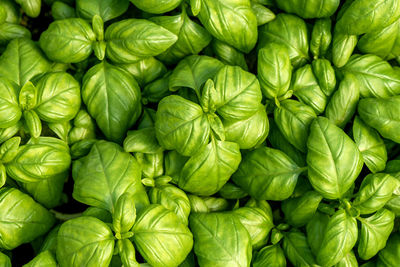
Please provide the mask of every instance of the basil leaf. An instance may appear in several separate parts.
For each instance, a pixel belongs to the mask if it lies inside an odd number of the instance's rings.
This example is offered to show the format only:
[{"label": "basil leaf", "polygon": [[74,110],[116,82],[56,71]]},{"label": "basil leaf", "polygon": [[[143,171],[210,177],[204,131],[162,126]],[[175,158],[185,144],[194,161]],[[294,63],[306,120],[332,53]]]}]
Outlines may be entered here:
[{"label": "basil leaf", "polygon": [[105,62],[101,62],[90,69],[83,78],[82,91],[82,95],[83,101],[87,106],[89,114],[95,119],[98,126],[108,139],[117,142],[122,142],[128,129],[134,124],[140,115],[141,111],[140,94],[140,88],[132,76],[128,72]]},{"label": "basil leaf", "polygon": [[102,19],[105,22],[117,17],[125,13],[128,8],[129,4],[129,0],[106,0],[94,1],[76,0],[76,11],[79,16],[85,19],[91,20],[95,15],[99,15]]},{"label": "basil leaf", "polygon": [[399,132],[400,126],[400,122],[395,114],[397,114],[400,109],[400,96],[396,96],[383,99],[371,98],[361,99],[358,105],[358,112],[362,120],[371,127],[377,130],[382,136],[382,137],[387,138],[397,143],[400,143],[400,137]]},{"label": "basil leaf", "polygon": [[232,180],[251,196],[260,200],[283,200],[288,198],[294,192],[298,177],[303,170],[284,153],[278,150],[266,147],[260,147],[244,155],[244,157],[236,173],[233,173]]},{"label": "basil leaf", "polygon": [[168,12],[178,7],[182,0],[164,0],[161,2],[157,0],[130,0],[136,7],[146,12],[155,14],[159,14]]},{"label": "basil leaf", "polygon": [[[89,23],[79,18],[68,18],[70,19],[59,20],[52,22],[47,30],[42,33],[39,40],[40,46],[47,56],[50,59],[57,62],[68,63],[76,63],[84,60],[88,58],[92,52],[92,47],[95,41],[96,37]],[[57,42],[52,41],[57,39]]]},{"label": "basil leaf", "polygon": [[292,230],[289,232],[284,234],[283,245],[283,249],[287,257],[291,263],[295,266],[308,266],[316,264],[315,259],[313,255],[307,242],[306,236],[301,232],[297,230]]},{"label": "basil leaf", "polygon": [[46,209],[36,202],[29,196],[14,188],[4,187],[0,189],[0,248],[10,250],[14,249],[22,244],[31,242],[36,238],[46,233],[51,228],[55,221],[53,215]]},{"label": "basil leaf", "polygon": [[57,240],[57,260],[61,266],[69,266],[73,267],[94,265],[103,267],[108,266],[111,261],[114,249],[114,237],[109,227],[103,222],[96,218],[88,216],[83,216],[77,218],[71,219],[63,223],[58,231]]},{"label": "basil leaf", "polygon": [[355,218],[350,217],[345,210],[339,210],[330,218],[325,230],[325,231],[321,245],[317,255],[317,261],[320,265],[327,266],[331,266],[336,264],[344,257],[350,252],[356,243],[358,235],[357,223]]},{"label": "basil leaf", "polygon": [[350,188],[361,171],[363,164],[363,160],[361,154],[356,145],[343,131],[327,119],[323,117],[319,117],[311,123],[310,132],[307,143],[308,151],[307,155],[308,171],[308,176],[313,188],[325,198],[330,199],[334,199],[341,198]]},{"label": "basil leaf", "polygon": [[147,262],[148,262],[153,266],[177,266],[184,261],[186,257],[192,249],[193,245],[193,237],[188,227],[183,224],[175,213],[165,208],[161,205],[150,205],[140,214],[135,223],[133,230],[134,234],[133,239],[137,249]]},{"label": "basil leaf", "polygon": [[277,245],[270,245],[263,248],[260,251],[256,252],[254,259],[252,261],[253,266],[256,267],[270,266],[273,267],[286,267],[286,259],[283,251],[279,244],[275,244]]},{"label": "basil leaf", "polygon": [[386,147],[382,139],[376,131],[365,124],[359,117],[355,117],[353,124],[353,137],[363,157],[365,163],[371,172],[374,173],[384,170],[386,165],[387,157],[387,152]]},{"label": "basil leaf", "polygon": [[340,0],[324,0],[319,2],[304,0],[278,0],[277,3],[278,7],[288,13],[294,13],[301,17],[306,19],[313,18],[318,18],[329,17],[334,14],[340,3]]},{"label": "basil leaf", "polygon": [[134,196],[136,209],[140,210],[149,203],[147,196],[140,180],[141,176],[141,169],[134,157],[123,151],[121,147],[114,143],[103,141],[97,141],[92,147],[89,154],[85,157],[79,160],[74,162],[73,167],[74,188],[73,197],[77,200],[88,205],[103,208],[113,213],[116,203],[120,196],[127,192]]},{"label": "basil leaf", "polygon": [[202,196],[206,196],[211,195],[219,191],[237,169],[241,160],[241,156],[239,146],[235,143],[215,140],[213,139],[210,143],[193,155],[185,164],[181,172],[179,183],[179,187],[186,191]]},{"label": "basil leaf", "polygon": [[199,265],[204,266],[214,266],[218,267],[227,266],[249,266],[251,258],[251,239],[245,227],[240,222],[238,218],[232,214],[226,213],[192,213],[189,218],[191,230],[192,230],[194,238],[194,251],[197,257]]},{"label": "basil leaf", "polygon": [[142,19],[128,19],[119,21],[112,24],[108,27],[105,33],[105,38],[107,41],[107,47],[106,54],[109,59],[117,63],[133,63],[142,59],[158,55],[165,51],[177,41],[178,37],[166,29],[150,21]]},{"label": "basil leaf", "polygon": [[0,78],[0,89],[2,93],[0,97],[0,104],[2,108],[0,111],[0,128],[5,128],[13,126],[18,123],[22,115],[21,109],[19,105],[18,98],[19,88],[15,84],[4,78]]},{"label": "basil leaf", "polygon": [[26,264],[22,266],[24,267],[33,267],[52,266],[57,266],[57,263],[55,259],[50,251],[46,250],[47,251],[42,252],[39,254],[29,262]]},{"label": "basil leaf", "polygon": [[373,215],[367,218],[363,218],[359,219],[361,222],[361,229],[360,238],[358,246],[358,253],[361,259],[368,260],[374,256],[382,249],[386,246],[386,242],[388,239],[393,229],[395,216],[391,211],[385,209],[381,209]]}]

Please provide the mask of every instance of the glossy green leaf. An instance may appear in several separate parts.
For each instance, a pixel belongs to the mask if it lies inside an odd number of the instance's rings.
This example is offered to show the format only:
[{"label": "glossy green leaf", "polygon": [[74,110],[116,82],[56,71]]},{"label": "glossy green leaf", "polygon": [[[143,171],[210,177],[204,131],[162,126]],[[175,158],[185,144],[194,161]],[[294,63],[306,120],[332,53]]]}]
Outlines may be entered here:
[{"label": "glossy green leaf", "polygon": [[236,173],[232,177],[233,181],[251,196],[261,200],[283,200],[288,198],[293,192],[296,185],[299,174],[304,170],[299,166],[284,153],[279,150],[266,147],[261,147],[244,155],[243,159]]},{"label": "glossy green leaf", "polygon": [[0,265],[6,267],[12,267],[10,258],[6,255],[0,252]]},{"label": "glossy green leaf", "polygon": [[137,219],[133,229],[134,234],[133,239],[137,249],[147,262],[154,266],[177,266],[184,261],[186,257],[192,249],[193,245],[193,238],[192,234],[187,226],[183,224],[175,213],[167,209],[161,205],[150,205],[141,213]]},{"label": "glossy green leaf", "polygon": [[[316,21],[313,27],[311,36],[310,45],[310,50],[311,52],[314,56],[314,58],[319,58],[320,56],[324,57],[330,45],[332,40],[331,27],[331,21],[328,17],[324,19],[320,19]],[[337,0],[332,0],[335,1]]]},{"label": "glossy green leaf", "polygon": [[114,249],[114,237],[109,227],[103,222],[96,218],[88,216],[83,216],[77,218],[71,219],[63,223],[58,231],[57,242],[57,260],[61,267],[68,266],[72,267],[85,266],[99,266],[104,267],[109,266]]},{"label": "glossy green leaf", "polygon": [[317,211],[310,221],[307,223],[306,228],[306,234],[308,243],[313,254],[316,255],[320,249],[324,236],[326,228],[327,225],[329,221],[329,217],[327,214]]},{"label": "glossy green leaf", "polygon": [[277,245],[270,245],[263,248],[260,251],[256,252],[254,259],[252,261],[253,266],[256,267],[262,267],[266,266],[277,267],[286,267],[286,259],[283,251],[279,244],[275,244]]},{"label": "glossy green leaf", "polygon": [[29,262],[26,264],[22,266],[24,267],[50,267],[57,266],[57,263],[54,257],[50,251],[46,250],[47,251],[42,252]]},{"label": "glossy green leaf", "polygon": [[0,23],[0,45],[2,46],[6,45],[11,41],[15,39],[24,38],[31,39],[31,33],[28,29],[21,25],[17,24],[10,23],[4,22],[6,23]]},{"label": "glossy green leaf", "polygon": [[303,65],[309,60],[308,51],[309,47],[307,30],[305,22],[300,18],[294,15],[281,13],[276,16],[275,20],[272,21],[260,27],[259,32],[259,47],[262,48],[268,43],[277,43],[281,45],[286,47],[289,53],[289,56],[294,67],[298,67]]},{"label": "glossy green leaf", "polygon": [[314,18],[318,18],[329,17],[334,14],[340,3],[340,0],[324,0],[320,1],[316,0],[277,0],[276,2],[279,8],[283,10],[288,13],[294,13],[303,18],[307,19]]},{"label": "glossy green leaf", "polygon": [[223,63],[234,66],[238,66],[242,68],[244,70],[248,71],[248,68],[246,60],[244,54],[233,47],[217,39],[214,39],[211,44],[216,58],[222,61]]},{"label": "glossy green leaf", "polygon": [[[337,267],[358,267],[359,265],[359,264],[355,255],[353,251],[350,251],[347,255],[342,258],[336,265],[333,266]],[[365,267],[367,266],[362,266]]]},{"label": "glossy green leaf", "polygon": [[50,69],[50,63],[44,56],[40,50],[33,41],[25,38],[17,39],[12,41],[8,44],[7,48],[1,56],[0,59],[0,76],[5,77],[18,85],[22,87],[23,85],[34,77],[47,71]]},{"label": "glossy green leaf", "polygon": [[[47,56],[50,59],[57,62],[68,63],[76,63],[87,59],[92,52],[92,47],[96,37],[89,23],[82,19],[78,18],[70,18],[63,20],[58,20],[51,23],[48,29],[41,34],[39,42],[40,46]],[[51,41],[55,38],[57,42]]]},{"label": "glossy green leaf", "polygon": [[384,98],[386,99],[369,98],[363,99],[359,101],[358,108],[358,112],[361,118],[366,124],[375,129],[380,133],[382,137],[387,138],[397,143],[400,143],[400,136],[399,132],[400,126],[400,121],[397,115],[400,109],[400,96],[393,96],[395,97]]},{"label": "glossy green leaf", "polygon": [[55,1],[51,6],[51,13],[54,20],[59,20],[71,18],[76,17],[75,9],[67,4],[61,1]]},{"label": "glossy green leaf", "polygon": [[15,0],[15,2],[21,5],[21,7],[26,14],[31,17],[34,18],[38,17],[40,13],[41,9],[41,0]]},{"label": "glossy green leaf", "polygon": [[216,267],[231,266],[235,267],[244,266],[249,266],[251,258],[251,239],[245,227],[240,222],[238,218],[232,214],[226,213],[192,213],[189,218],[190,222],[190,226],[194,237],[194,251],[201,266],[210,267]]},{"label": "glossy green leaf", "polygon": [[257,19],[251,8],[250,1],[244,0],[201,0],[201,7],[198,16],[204,27],[216,38],[230,45],[243,52],[247,53],[254,48],[257,41]]},{"label": "glossy green leaf", "polygon": [[22,244],[30,242],[47,232],[55,222],[53,215],[46,209],[36,202],[29,196],[14,188],[2,187],[0,191],[0,247],[4,249],[11,250]]},{"label": "glossy green leaf", "polygon": [[303,67],[298,69],[293,75],[293,80],[290,88],[293,92],[293,93],[300,101],[309,106],[312,107],[317,115],[321,114],[324,111],[327,104],[327,97],[324,93],[319,85],[316,77],[313,72],[312,67],[309,63]]},{"label": "glossy green leaf", "polygon": [[323,237],[322,243],[317,255],[317,261],[320,265],[325,266],[331,266],[336,264],[344,257],[349,253],[356,243],[358,235],[357,223],[355,218],[350,217],[345,210],[339,210],[330,218],[325,230]]},{"label": "glossy green leaf", "polygon": [[303,195],[299,197],[294,198],[290,198],[282,202],[282,210],[285,215],[285,219],[287,223],[296,227],[301,227],[308,223],[313,217],[317,210],[318,206],[322,199],[322,196],[318,193],[314,191],[308,191]]},{"label": "glossy green leaf", "polygon": [[205,146],[208,141],[210,132],[210,128],[206,114],[204,114],[200,106],[179,96],[173,95],[174,96],[169,96],[160,101],[156,115],[155,129],[157,138],[161,146],[170,150],[175,149],[181,154],[186,156],[193,155],[203,147]]},{"label": "glossy green leaf", "polygon": [[91,20],[94,15],[99,15],[105,22],[121,15],[128,9],[129,4],[129,0],[108,0],[94,1],[76,0],[76,11],[79,16],[85,19]]},{"label": "glossy green leaf", "polygon": [[340,33],[339,33],[335,31],[334,33],[332,47],[332,61],[335,66],[339,68],[343,67],[349,60],[357,44],[357,40],[358,40],[356,35],[351,35]]},{"label": "glossy green leaf", "polygon": [[179,4],[183,1],[181,0],[160,0],[162,1],[156,0],[130,0],[136,7],[146,12],[155,14],[159,14],[171,11],[172,10],[179,6]]},{"label": "glossy green leaf", "polygon": [[312,61],[312,69],[315,76],[322,91],[326,96],[330,96],[335,91],[336,87],[336,80],[335,71],[330,61],[326,59],[316,59]]},{"label": "glossy green leaf", "polygon": [[355,76],[351,74],[346,74],[342,80],[340,81],[338,89],[334,92],[326,108],[325,112],[325,116],[336,125],[341,128],[344,128],[347,123],[353,116],[356,110],[360,94],[360,86],[359,82]]},{"label": "glossy green leaf", "polygon": [[358,246],[358,253],[360,257],[365,260],[368,260],[374,256],[382,249],[386,246],[386,242],[393,229],[395,216],[393,212],[385,209],[381,209],[373,215],[367,218],[358,219],[361,221],[361,227],[360,238]]},{"label": "glossy green leaf", "polygon": [[113,213],[116,203],[120,196],[125,193],[129,193],[133,195],[135,199],[135,207],[140,210],[149,203],[145,190],[140,181],[141,175],[141,169],[135,158],[128,153],[124,152],[121,147],[114,143],[103,141],[99,141],[94,144],[89,153],[86,157],[74,162],[73,169],[74,186],[73,197],[77,200],[88,205],[103,208]]},{"label": "glossy green leaf", "polygon": [[256,147],[265,141],[269,132],[269,122],[267,114],[266,109],[263,105],[259,104],[258,111],[248,118],[243,120],[223,120],[223,124],[225,132],[225,140],[230,141],[237,143],[241,149],[250,149]]},{"label": "glossy green leaf", "polygon": [[22,112],[18,100],[18,92],[19,88],[15,84],[4,78],[0,78],[0,92],[1,90],[0,103],[1,107],[0,114],[0,128],[5,128],[13,126],[18,123],[22,115]]},{"label": "glossy green leaf", "polygon": [[135,202],[134,196],[128,193],[123,193],[118,199],[115,205],[115,208],[113,214],[113,229],[117,235],[126,233],[131,230],[134,224],[136,219],[136,215]]},{"label": "glossy green leaf", "polygon": [[379,253],[379,260],[377,266],[379,267],[383,267],[396,266],[400,259],[400,234],[396,233],[391,235],[387,243],[385,248]]},{"label": "glossy green leaf", "polygon": [[286,139],[291,144],[302,152],[306,152],[307,138],[309,134],[310,125],[317,116],[312,108],[298,101],[289,99],[281,102],[279,106],[274,110],[274,115],[275,121],[280,131]]},{"label": "glossy green leaf", "polygon": [[362,182],[358,193],[353,203],[355,207],[359,210],[361,214],[369,214],[374,212],[378,210],[384,206],[386,202],[390,200],[393,192],[399,187],[400,183],[397,179],[387,174],[379,173],[377,174],[369,174]]},{"label": "glossy green leaf", "polygon": [[365,124],[359,117],[355,117],[353,124],[353,137],[362,155],[364,161],[367,166],[372,173],[376,173],[385,169],[386,162],[388,157],[386,147],[382,139],[376,131],[370,127]]},{"label": "glossy green leaf", "polygon": [[307,152],[308,176],[310,181],[315,190],[321,194],[324,198],[333,199],[341,198],[350,188],[361,171],[363,164],[362,156],[355,143],[339,128],[327,119],[323,117],[319,117],[311,123],[310,132],[307,143],[308,153]]},{"label": "glossy green leaf", "polygon": [[199,195],[207,196],[218,192],[231,176],[237,169],[241,160],[241,156],[239,146],[235,143],[224,141],[220,141],[212,139],[210,143],[193,155],[185,164],[181,172],[181,175],[179,181],[179,186],[186,191]]},{"label": "glossy green leaf", "polygon": [[112,24],[108,27],[105,33],[105,38],[107,41],[107,47],[106,54],[108,58],[117,63],[132,63],[148,57],[156,56],[165,51],[177,41],[178,37],[174,34],[166,29],[150,21],[142,19],[126,19]]},{"label": "glossy green leaf", "polygon": [[17,181],[26,182],[38,182],[47,179],[51,179],[56,175],[63,173],[69,169],[71,161],[68,145],[63,141],[52,137],[41,137],[37,139],[32,139],[25,145],[19,147],[17,156],[6,166],[8,175]]},{"label": "glossy green leaf", "polygon": [[136,260],[135,249],[132,243],[129,239],[121,239],[123,240],[118,240],[117,246],[119,247],[119,255],[120,255],[123,266],[135,267],[139,267],[140,266],[138,262]]},{"label": "glossy green leaf", "polygon": [[99,127],[108,139],[117,142],[121,142],[125,136],[127,131],[136,121],[140,115],[141,111],[140,94],[140,88],[132,76],[128,72],[105,62],[103,62],[91,68],[85,75],[83,79],[82,90],[82,98],[88,109],[89,114],[95,119]]},{"label": "glossy green leaf", "polygon": [[171,16],[152,17],[150,20],[159,25],[165,28],[176,35],[178,38],[175,44],[174,44],[168,49],[164,52],[157,56],[162,61],[168,64],[175,63],[180,59],[188,55],[194,55],[199,53],[205,47],[209,44],[212,38],[210,34],[202,27],[198,24],[191,20],[187,14],[185,9],[183,8],[181,15]]},{"label": "glossy green leaf", "polygon": [[267,43],[263,48],[259,50],[258,55],[258,76],[263,94],[270,99],[280,99],[285,96],[288,92],[292,73],[292,67],[290,61],[288,49],[284,45],[275,43]]},{"label": "glossy green leaf", "polygon": [[295,266],[310,266],[316,264],[314,256],[311,251],[309,246],[307,242],[306,236],[301,232],[296,230],[292,230],[284,234],[283,245],[283,249],[289,261]]},{"label": "glossy green leaf", "polygon": [[257,25],[260,26],[265,24],[275,19],[276,16],[275,15],[271,10],[261,4],[257,3],[254,1],[250,1],[253,12],[255,15],[257,19]]}]

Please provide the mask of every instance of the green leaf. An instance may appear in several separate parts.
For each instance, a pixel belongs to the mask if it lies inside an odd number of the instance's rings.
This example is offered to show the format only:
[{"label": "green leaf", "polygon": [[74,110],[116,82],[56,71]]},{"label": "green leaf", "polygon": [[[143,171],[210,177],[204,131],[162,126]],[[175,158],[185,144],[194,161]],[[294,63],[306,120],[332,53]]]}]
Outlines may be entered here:
[{"label": "green leaf", "polygon": [[316,212],[319,204],[322,200],[322,196],[318,193],[314,191],[308,191],[303,195],[299,197],[294,198],[290,198],[282,202],[282,207],[281,205],[282,210],[285,215],[285,219],[287,223],[291,225],[296,227],[300,227],[306,225],[312,218]]},{"label": "green leaf", "polygon": [[131,63],[150,57],[158,55],[165,51],[177,41],[178,37],[174,34],[166,29],[150,21],[142,19],[125,19],[111,24],[107,29],[105,33],[105,38],[107,41],[107,47],[106,54],[109,59],[117,63]]},{"label": "green leaf", "polygon": [[139,267],[140,266],[138,262],[136,260],[135,249],[132,243],[129,239],[123,239],[117,241],[117,245],[119,249],[119,255],[123,264],[123,266],[135,267]]},{"label": "green leaf", "polygon": [[317,257],[317,261],[319,265],[326,266],[331,266],[336,264],[344,257],[350,252],[356,243],[358,235],[357,223],[355,218],[350,217],[345,210],[339,210],[330,218],[326,227],[321,246],[318,252]]},{"label": "green leaf", "polygon": [[253,249],[257,249],[265,245],[268,241],[268,237],[271,230],[274,227],[272,215],[267,213],[263,210],[259,208],[247,207],[242,207],[232,211],[233,214],[239,219],[242,224],[247,230],[250,236]]},{"label": "green leaf", "polygon": [[262,104],[258,104],[258,111],[248,118],[243,120],[223,120],[226,141],[231,141],[237,143],[241,149],[250,149],[256,147],[265,141],[268,135],[269,131],[269,123],[267,114],[266,109]]},{"label": "green leaf", "polygon": [[300,101],[309,106],[312,107],[317,115],[321,114],[325,109],[327,102],[327,97],[324,93],[319,85],[316,77],[313,72],[312,67],[309,63],[303,67],[299,68],[294,74],[292,80],[293,80],[290,88],[293,92],[293,93]]},{"label": "green leaf", "polygon": [[220,60],[225,64],[242,67],[242,69],[248,71],[248,68],[244,53],[243,53],[239,51],[233,47],[217,39],[214,39],[211,43],[212,48],[216,58]]},{"label": "green leaf", "polygon": [[267,43],[263,48],[259,50],[258,55],[258,63],[257,67],[258,71],[258,76],[263,94],[270,99],[280,99],[287,94],[289,89],[291,78],[292,72],[292,68],[287,47],[281,44],[273,43]]},{"label": "green leaf", "polygon": [[201,8],[198,17],[206,29],[217,39],[226,43],[243,52],[247,53],[254,48],[257,41],[257,19],[251,8],[250,1],[244,0],[201,0]]},{"label": "green leaf", "polygon": [[[68,18],[70,19],[59,20],[52,22],[47,30],[41,34],[39,42],[40,46],[47,56],[50,59],[57,62],[68,63],[76,63],[84,60],[88,58],[92,52],[92,48],[93,42],[97,39],[89,23],[82,19],[78,18]],[[57,39],[57,42],[52,41]]]},{"label": "green leaf", "polygon": [[280,0],[276,1],[278,7],[288,13],[294,13],[301,17],[305,19],[329,17],[335,13],[340,4],[340,0],[325,0],[319,1],[297,0]]},{"label": "green leaf", "polygon": [[71,18],[76,17],[76,15],[75,8],[74,8],[67,4],[63,2],[59,1],[55,1],[51,6],[51,13],[54,20],[59,20]]},{"label": "green leaf", "polygon": [[257,20],[257,25],[260,26],[265,24],[275,19],[276,16],[275,15],[271,10],[261,4],[251,1],[251,5],[253,12],[256,16]]},{"label": "green leaf", "polygon": [[216,74],[224,65],[217,59],[206,56],[190,56],[178,62],[179,63],[173,71],[170,77],[169,85],[170,91],[176,91],[182,87],[187,87],[193,89],[199,97],[201,94],[201,88],[206,81],[213,78]]},{"label": "green leaf", "polygon": [[188,219],[191,209],[190,203],[188,197],[184,191],[179,188],[172,185],[167,184],[159,187],[155,187],[150,190],[148,194],[151,204],[160,204],[169,210],[173,211],[178,217],[183,224],[188,225]]},{"label": "green leaf", "polygon": [[316,59],[312,61],[312,69],[319,86],[324,94],[329,97],[335,91],[336,87],[336,74],[334,69],[330,61],[326,59]]},{"label": "green leaf", "polygon": [[71,161],[68,145],[63,141],[59,139],[51,137],[40,137],[37,139],[32,139],[26,144],[19,147],[17,155],[11,162],[6,165],[8,175],[17,181],[29,183],[42,181],[46,179],[51,179],[56,175],[63,173],[69,169]]},{"label": "green leaf", "polygon": [[378,133],[373,129],[365,124],[357,115],[353,122],[353,137],[362,155],[363,159],[369,170],[373,173],[379,172],[384,170],[386,163],[388,157],[386,147],[382,139]]},{"label": "green leaf", "polygon": [[351,74],[346,74],[341,81],[337,90],[333,94],[326,108],[325,112],[325,116],[336,125],[341,128],[344,128],[347,123],[353,116],[356,110],[360,94],[359,90],[360,86],[359,82],[355,76]]},{"label": "green leaf", "polygon": [[120,238],[120,235],[126,233],[131,230],[135,222],[136,218],[135,200],[132,194],[127,193],[123,193],[118,199],[115,205],[115,208],[113,214],[113,229]]},{"label": "green leaf", "polygon": [[6,267],[12,267],[11,261],[9,257],[6,255],[0,252],[0,265]]},{"label": "green leaf", "polygon": [[40,50],[33,41],[25,38],[12,40],[8,45],[7,48],[1,56],[0,59],[0,76],[5,77],[18,85],[22,87],[23,85],[34,77],[40,74],[47,72],[50,68],[50,63],[44,56]]},{"label": "green leaf", "polygon": [[292,230],[284,234],[283,245],[283,249],[287,257],[291,263],[295,266],[310,266],[316,264],[314,256],[311,251],[309,246],[307,242],[306,236],[301,232],[297,230]]},{"label": "green leaf", "polygon": [[125,152],[132,152],[149,153],[151,154],[160,152],[162,149],[158,143],[155,133],[154,127],[150,127],[137,130],[128,131],[127,136],[124,141],[123,145]]},{"label": "green leaf", "polygon": [[128,9],[129,4],[129,0],[106,0],[94,1],[76,0],[76,11],[79,16],[85,19],[90,20],[96,15],[100,16],[103,20],[105,22],[121,15]]},{"label": "green leaf", "polygon": [[154,81],[158,78],[161,78],[167,71],[166,67],[159,61],[153,57],[150,57],[134,63],[123,64],[117,65],[126,70],[132,74],[139,85],[141,89],[146,85]]},{"label": "green leaf", "polygon": [[93,120],[90,116],[86,111],[82,109],[78,112],[73,121],[73,128],[68,130],[68,140],[70,144],[73,144],[81,140],[88,139],[93,139],[96,137],[95,134],[95,124]]},{"label": "green leaf", "polygon": [[149,206],[141,213],[137,219],[133,229],[134,234],[133,239],[137,249],[146,261],[153,266],[177,266],[184,261],[186,257],[192,249],[193,245],[193,237],[188,227],[181,222],[177,215],[173,212],[160,205],[155,204]]},{"label": "green leaf", "polygon": [[15,2],[21,5],[21,7],[26,14],[30,17],[35,18],[39,16],[41,9],[41,0],[15,0]]},{"label": "green leaf", "polygon": [[36,107],[37,101],[38,91],[36,87],[29,81],[21,88],[21,89],[19,93],[19,103],[20,107],[24,110],[30,110]]},{"label": "green leaf", "polygon": [[394,70],[390,64],[379,57],[374,55],[353,55],[348,63],[343,67],[343,71],[353,73],[360,82],[360,92],[362,97],[371,97],[384,98],[400,94],[400,73]]},{"label": "green leaf", "polygon": [[30,134],[32,138],[37,138],[41,135],[42,129],[42,124],[39,117],[36,112],[32,110],[28,110],[23,112],[24,122],[29,134]]},{"label": "green leaf", "polygon": [[326,214],[317,211],[310,221],[307,223],[306,228],[306,232],[307,240],[311,250],[314,255],[317,255],[322,243],[327,225],[329,221],[329,216]]},{"label": "green leaf", "polygon": [[277,245],[270,245],[263,248],[255,254],[254,258],[252,261],[253,266],[256,267],[262,267],[266,266],[275,267],[286,267],[286,259],[284,253],[279,244],[275,244]]},{"label": "green leaf", "polygon": [[399,233],[395,233],[390,236],[385,248],[379,252],[379,256],[378,265],[376,266],[383,267],[396,266],[400,259],[400,235]]},{"label": "green leaf", "polygon": [[312,122],[317,116],[312,108],[302,103],[295,100],[288,99],[281,102],[280,106],[276,107],[274,111],[274,115],[275,121],[280,131],[286,139],[291,144],[302,152],[306,152],[307,148],[306,146],[309,133],[310,126]]},{"label": "green leaf", "polygon": [[388,26],[400,17],[400,6],[396,0],[379,0],[375,1],[363,0],[358,0],[350,3],[337,22],[335,27],[337,31],[347,34],[358,35],[376,30]]},{"label": "green leaf", "polygon": [[46,250],[47,251],[42,252],[29,262],[26,264],[22,266],[24,267],[46,267],[57,266],[57,263],[54,257],[50,251]]},{"label": "green leaf", "polygon": [[[347,255],[342,258],[335,266],[336,267],[358,267],[359,265],[359,264],[355,255],[353,251],[350,251]],[[364,267],[367,267],[363,265],[361,265]],[[369,263],[373,264],[372,262]]]},{"label": "green leaf", "polygon": [[135,158],[128,153],[124,152],[121,147],[114,143],[103,141],[97,141],[92,147],[89,154],[85,157],[79,160],[74,162],[73,167],[74,188],[73,197],[77,200],[88,205],[103,208],[113,213],[116,206],[117,201],[122,194],[129,193],[134,196],[136,209],[139,211],[149,203],[147,196],[140,180],[141,176],[141,169]]},{"label": "green leaf", "polygon": [[160,14],[168,12],[178,7],[182,0],[164,0],[161,2],[157,0],[130,0],[136,7],[146,12],[154,14]]},{"label": "green leaf", "polygon": [[360,39],[357,45],[359,50],[366,54],[373,54],[377,55],[386,60],[394,59],[398,55],[400,48],[400,35],[398,34],[400,25],[400,18],[394,22],[386,27],[364,34]]},{"label": "green leaf", "polygon": [[357,44],[357,40],[358,40],[356,35],[351,35],[340,33],[339,34],[336,30],[334,33],[332,47],[332,61],[335,66],[339,68],[340,68],[346,65],[346,64],[349,60]]},{"label": "green leaf", "polygon": [[207,117],[200,106],[179,96],[173,95],[164,98],[160,101],[156,115],[155,129],[157,138],[160,144],[163,148],[171,150],[174,149],[183,155],[188,156],[193,155],[207,144],[209,139],[210,129]]},{"label": "green leaf", "polygon": [[395,96],[382,99],[375,98],[371,98],[361,99],[358,105],[358,112],[361,118],[366,124],[375,129],[380,133],[382,137],[389,139],[397,143],[400,143],[400,135],[398,134],[400,130],[400,121],[397,115],[400,111],[400,96]]},{"label": "green leaf", "polygon": [[190,226],[194,237],[194,251],[201,266],[213,266],[217,267],[230,266],[234,267],[245,266],[249,266],[251,258],[251,239],[245,227],[240,222],[238,218],[232,214],[226,213],[192,213],[189,218],[190,222]]},{"label": "green leaf", "polygon": [[331,199],[337,199],[342,197],[350,188],[361,171],[363,164],[362,156],[355,143],[339,128],[327,119],[323,117],[319,117],[311,123],[310,132],[307,143],[308,153],[307,152],[308,176],[310,181],[315,190],[321,194],[324,198]]},{"label": "green leaf", "polygon": [[0,90],[2,93],[0,97],[0,104],[2,108],[0,111],[0,128],[4,128],[11,127],[18,123],[22,115],[22,112],[19,106],[18,99],[18,88],[15,84],[4,78],[0,78]]},{"label": "green leaf", "polygon": [[133,154],[135,157],[142,169],[143,177],[152,179],[159,176],[163,175],[164,171],[163,166],[163,161],[164,157],[163,151],[159,151],[161,152],[153,153],[141,153],[137,152]]},{"label": "green leaf", "polygon": [[[311,36],[310,45],[310,50],[314,56],[315,59],[319,58],[320,56],[324,57],[329,47],[332,40],[331,27],[331,23],[332,25],[330,18],[326,18],[322,19],[317,19],[313,27]],[[331,0],[331,2],[335,1],[338,3],[340,2],[336,0]]]},{"label": "green leaf", "polygon": [[281,13],[282,14],[278,14],[274,20],[260,27],[259,32],[259,42],[258,46],[262,48],[268,43],[276,43],[286,47],[289,53],[290,60],[295,68],[299,67],[303,65],[307,62],[309,58],[308,53],[309,46],[308,41],[307,30],[305,22],[300,18],[294,15]]},{"label": "green leaf", "polygon": [[239,147],[236,143],[224,141],[220,141],[212,139],[210,143],[193,155],[185,164],[181,172],[180,178],[178,183],[180,188],[191,193],[202,196],[209,196],[219,191],[237,169],[241,160],[241,156]]},{"label": "green leaf", "polygon": [[12,250],[22,244],[28,243],[32,241],[36,238],[46,233],[51,228],[55,221],[53,215],[46,209],[36,202],[29,196],[14,188],[4,187],[0,189],[0,248],[8,250]]},{"label": "green leaf", "polygon": [[84,102],[87,106],[89,114],[96,120],[98,126],[108,139],[115,142],[122,142],[128,129],[134,124],[140,115],[141,111],[140,94],[140,88],[132,76],[128,72],[105,62],[103,62],[91,68],[85,75],[83,79],[82,92],[82,97]]},{"label": "green leaf", "polygon": [[57,242],[57,254],[56,252],[58,263],[62,266],[69,266],[73,267],[84,266],[95,266],[104,267],[109,266],[114,250],[114,237],[109,227],[103,222],[96,218],[88,216],[83,216],[77,218],[71,219],[63,223],[58,231]]},{"label": "green leaf", "polygon": [[248,118],[258,111],[262,96],[259,83],[255,75],[252,74],[243,70],[239,67],[235,66],[224,66],[217,74],[214,79],[216,93],[214,101],[219,116],[226,120],[240,120]]},{"label": "green leaf", "polygon": [[390,235],[393,229],[395,216],[393,212],[385,209],[381,209],[370,217],[366,218],[359,219],[361,222],[361,229],[360,238],[358,246],[358,253],[361,259],[368,260],[374,256],[382,249],[386,246],[386,242]]},{"label": "green leaf", "polygon": [[232,177],[233,181],[251,196],[260,200],[273,200],[278,201],[286,199],[294,192],[298,177],[303,170],[284,153],[279,150],[266,147],[260,147],[244,155],[244,157],[237,171]]},{"label": "green leaf", "polygon": [[178,38],[175,44],[174,44],[168,49],[164,52],[157,56],[159,59],[167,64],[175,63],[180,59],[192,54],[195,55],[202,51],[211,41],[212,37],[205,29],[198,24],[191,20],[187,14],[184,7],[181,14],[174,16],[169,16],[153,17],[149,20],[165,28],[176,35]]},{"label": "green leaf", "polygon": [[0,45],[3,46],[7,45],[9,42],[15,39],[24,38],[31,39],[31,33],[28,29],[21,25],[17,24],[10,23],[4,22],[6,23],[0,23]]},{"label": "green leaf", "polygon": [[359,210],[361,214],[369,214],[374,212],[380,209],[390,200],[393,193],[399,186],[400,182],[395,178],[390,175],[381,173],[375,174],[370,174],[365,177],[362,182],[358,193],[354,201],[353,200],[353,205]]}]

